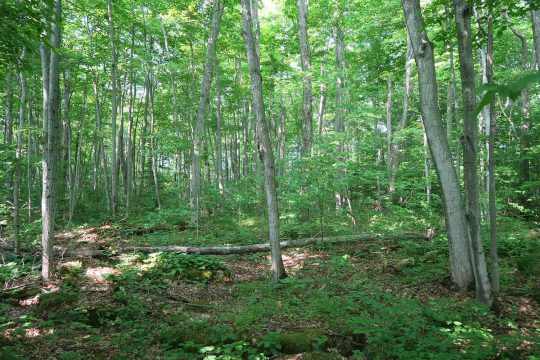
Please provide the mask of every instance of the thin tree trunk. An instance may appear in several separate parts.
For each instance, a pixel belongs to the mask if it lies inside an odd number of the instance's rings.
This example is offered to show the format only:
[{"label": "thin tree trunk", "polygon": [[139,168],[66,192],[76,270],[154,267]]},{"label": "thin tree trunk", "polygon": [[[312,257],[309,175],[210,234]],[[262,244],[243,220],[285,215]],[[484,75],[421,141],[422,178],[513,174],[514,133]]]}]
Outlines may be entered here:
[{"label": "thin tree trunk", "polygon": [[388,77],[388,93],[386,107],[386,132],[387,152],[386,157],[388,177],[388,181],[390,182],[390,176],[393,158],[393,148],[392,143],[393,139],[392,126],[392,79],[390,74]]},{"label": "thin tree trunk", "polygon": [[192,213],[191,220],[191,224],[198,224],[199,216],[199,201],[201,181],[201,161],[202,143],[205,132],[206,112],[209,99],[209,95],[212,78],[213,67],[216,56],[216,44],[220,28],[221,17],[224,9],[224,5],[222,0],[214,0],[212,24],[210,36],[206,45],[207,51],[206,62],[204,66],[201,92],[199,102],[197,113],[197,119],[193,139],[193,147],[191,176],[190,189],[190,208]]},{"label": "thin tree trunk", "polygon": [[[532,29],[533,34],[534,52],[534,59],[533,64],[534,64],[533,68],[540,71],[540,10],[531,10],[530,15],[531,15]],[[530,0],[528,1],[531,3],[534,1]]]},{"label": "thin tree trunk", "polygon": [[155,127],[154,104],[154,100],[153,77],[152,70],[150,70],[147,79],[147,91],[149,95],[149,99],[150,131],[150,147],[151,155],[150,153],[151,163],[151,172],[155,190],[156,205],[159,210],[161,207],[161,201],[160,197],[158,177],[156,149],[155,138]]},{"label": "thin tree trunk", "polygon": [[[180,139],[180,130],[179,121],[177,93],[177,84],[175,80],[176,76],[176,72],[172,69],[170,71],[170,81],[172,86],[173,116],[173,121],[175,130],[175,134],[178,139]],[[183,203],[182,202],[181,173],[181,157],[180,150],[179,148],[174,158],[176,173],[177,188],[179,199],[179,204]],[[169,48],[167,33],[165,29],[161,15],[159,15],[159,19],[164,39],[165,48],[165,52],[167,60],[171,60],[171,56]]]},{"label": "thin tree trunk", "polygon": [[403,4],[406,22],[418,70],[420,103],[422,116],[428,143],[441,187],[450,252],[452,280],[461,290],[465,290],[474,278],[469,255],[470,250],[466,223],[459,183],[453,164],[449,145],[442,127],[438,101],[438,90],[433,52],[433,46],[427,35],[421,11],[419,0],[402,0]]},{"label": "thin tree trunk", "polygon": [[464,131],[462,138],[464,156],[463,160],[464,172],[464,179],[466,198],[466,215],[469,231],[472,263],[475,276],[477,300],[488,305],[492,302],[490,281],[488,276],[480,230],[479,182],[477,169],[478,151],[478,119],[474,116],[475,104],[474,71],[471,26],[472,6],[465,0],[454,0],[454,5],[457,27],[459,56],[463,103]]},{"label": "thin tree trunk", "polygon": [[[15,179],[13,185],[13,205],[14,209],[13,214],[13,223],[14,231],[13,235],[14,241],[14,253],[18,252],[19,235],[20,225],[20,205],[19,201],[20,195],[21,171],[22,151],[23,141],[22,136],[26,103],[26,79],[23,71],[19,71],[20,97],[20,106],[18,126],[16,138],[17,140],[17,144],[15,158]],[[23,53],[22,58],[24,58],[26,52],[23,48]]]},{"label": "thin tree trunk", "polygon": [[[12,71],[8,71],[6,75],[6,104],[5,125],[3,141],[4,144],[10,146],[13,141],[13,96],[14,98],[13,89],[13,80],[14,74]],[[5,186],[6,190],[8,194],[12,195],[13,179],[13,172],[10,170],[7,175]]]},{"label": "thin tree trunk", "polygon": [[111,184],[111,204],[112,214],[116,215],[118,208],[118,175],[117,152],[117,136],[116,132],[117,108],[117,55],[116,48],[115,31],[113,17],[113,13],[112,0],[107,0],[108,16],[108,22],[110,43],[111,55],[111,133],[111,171],[112,175]]},{"label": "thin tree trunk", "polygon": [[302,124],[302,140],[301,153],[303,157],[307,157],[312,156],[313,148],[313,121],[312,98],[312,87],[311,64],[311,56],[307,30],[308,7],[307,0],[298,0],[298,34],[300,46],[303,87],[303,101]]},{"label": "thin tree trunk", "polygon": [[73,217],[77,202],[78,193],[80,188],[80,175],[81,163],[82,151],[83,133],[84,125],[86,114],[87,92],[87,85],[85,84],[83,92],[83,100],[81,112],[81,118],[78,131],[76,149],[74,174],[71,194],[70,196],[69,217],[69,221],[71,221]]},{"label": "thin tree trunk", "polygon": [[[492,98],[489,105],[489,115],[486,120],[487,121],[486,128],[488,139],[487,154],[488,152],[488,176],[487,180],[488,200],[489,235],[490,239],[491,275],[491,285],[494,296],[498,295],[500,291],[500,270],[497,251],[497,242],[496,197],[495,174],[495,141],[496,129],[495,106],[495,99]],[[493,84],[493,78],[494,74],[493,65],[493,53],[494,49],[493,38],[493,0],[488,0],[488,20],[486,64],[487,84]]]},{"label": "thin tree trunk", "polygon": [[216,174],[219,191],[223,196],[224,184],[222,170],[223,165],[222,162],[222,115],[221,102],[220,79],[219,63],[216,59],[216,81],[216,108],[217,118],[216,141]]},{"label": "thin tree trunk", "polygon": [[262,90],[262,79],[260,69],[260,62],[257,49],[256,41],[253,35],[253,25],[252,21],[250,0],[242,0],[242,30],[250,74],[253,99],[253,105],[257,129],[258,146],[261,159],[264,165],[265,181],[265,192],[268,209],[269,231],[269,235],[272,264],[271,268],[273,280],[277,281],[286,276],[281,254],[281,250],[279,242],[279,217],[276,188],[274,156],[272,150],[265,115],[264,102]]},{"label": "thin tree trunk", "polygon": [[[398,130],[397,135],[400,131],[404,130],[407,125],[411,88],[412,66],[411,62],[414,62],[414,55],[409,35],[407,33],[407,47],[405,67],[405,80],[404,87],[403,108]],[[389,179],[388,193],[390,202],[394,202],[395,188],[395,183],[399,166],[401,160],[402,142],[400,137],[393,142],[392,156]]]}]

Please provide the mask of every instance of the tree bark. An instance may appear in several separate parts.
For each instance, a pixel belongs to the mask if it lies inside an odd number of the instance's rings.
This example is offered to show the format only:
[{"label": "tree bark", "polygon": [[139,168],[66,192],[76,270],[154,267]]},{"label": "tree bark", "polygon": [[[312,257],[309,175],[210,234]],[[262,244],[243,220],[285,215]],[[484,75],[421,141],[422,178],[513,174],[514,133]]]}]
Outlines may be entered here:
[{"label": "tree bark", "polygon": [[111,137],[111,171],[112,175],[111,180],[111,207],[113,215],[116,215],[118,208],[118,175],[117,152],[117,136],[116,131],[117,109],[117,57],[115,35],[115,31],[113,19],[113,13],[112,0],[107,0],[109,36],[110,38],[111,60]]},{"label": "tree bark", "polygon": [[219,63],[216,59],[216,81],[216,110],[217,118],[216,141],[216,171],[217,182],[219,191],[223,196],[224,188],[224,184],[222,170],[223,165],[222,154],[222,118],[221,99],[220,78]]},{"label": "tree bark", "polygon": [[311,63],[311,56],[307,30],[308,7],[307,0],[298,0],[298,34],[300,46],[303,87],[303,102],[302,125],[302,140],[301,153],[303,157],[308,157],[312,156],[313,148],[313,121],[312,98],[312,86]]},{"label": "tree bark", "polygon": [[[43,138],[45,142],[42,164],[43,168],[42,213],[42,269],[41,274],[44,282],[48,282],[51,276],[53,261],[53,254],[52,249],[54,237],[54,229],[56,205],[56,192],[55,183],[58,175],[55,175],[56,165],[59,158],[59,139],[61,123],[60,108],[60,95],[59,72],[61,37],[61,29],[62,13],[61,0],[54,0],[52,11],[53,19],[51,38],[51,44],[53,48],[50,52],[50,58],[46,63],[45,72],[48,72],[48,76],[43,78],[44,84],[48,85],[47,96],[43,99],[47,98],[47,117],[44,122],[44,134]],[[46,46],[42,44],[43,49]],[[44,51],[46,56],[47,51]]]},{"label": "tree bark", "polygon": [[[244,246],[199,247],[181,246],[141,247],[126,247],[117,249],[114,253],[119,254],[135,252],[145,253],[166,252],[170,252],[187,254],[214,255],[251,254],[252,253],[267,252],[272,249],[269,243]],[[297,248],[317,244],[332,244],[379,241],[386,241],[428,239],[424,233],[398,233],[396,234],[383,235],[377,234],[365,234],[330,237],[315,237],[279,242],[279,249]],[[106,250],[77,249],[73,250],[59,250],[56,254],[60,257],[89,257],[110,256],[111,252]]]},{"label": "tree bark", "polygon": [[[407,33],[407,46],[405,68],[405,80],[404,87],[403,108],[398,130],[397,135],[400,131],[404,130],[407,125],[411,88],[412,67],[411,62],[414,61],[414,55],[409,35]],[[399,137],[393,141],[392,148],[393,146],[392,153],[391,164],[389,178],[389,184],[388,193],[390,202],[394,202],[395,188],[395,183],[399,166],[401,159],[402,141]]]},{"label": "tree bark", "polygon": [[[500,270],[497,249],[497,222],[496,195],[495,172],[495,141],[496,129],[495,106],[495,99],[492,98],[489,105],[489,111],[487,119],[486,130],[488,138],[487,155],[488,153],[488,175],[487,180],[488,202],[489,233],[490,243],[491,273],[491,284],[493,295],[496,296],[500,293]],[[488,23],[486,57],[486,79],[488,84],[493,84],[493,79],[494,75],[493,64],[494,41],[493,36],[493,0],[487,0],[488,4]]]},{"label": "tree bark", "polygon": [[216,44],[220,28],[221,17],[224,9],[224,5],[222,0],[214,0],[213,13],[210,36],[206,45],[207,51],[206,62],[204,66],[201,92],[198,107],[196,124],[193,139],[193,147],[190,192],[190,208],[192,213],[191,220],[191,224],[197,224],[199,220],[199,203],[201,176],[201,164],[202,142],[205,132],[206,112],[209,99],[209,95],[212,78],[213,66],[215,62],[216,54]]},{"label": "tree bark", "polygon": [[438,90],[433,52],[433,46],[427,35],[421,11],[419,0],[402,0],[408,32],[410,37],[416,63],[418,68],[419,90],[422,117],[429,147],[441,187],[450,252],[452,280],[461,290],[466,290],[474,277],[470,260],[468,235],[458,179],[453,164],[450,149],[441,122],[441,118],[438,101]]},{"label": "tree bark", "polygon": [[466,200],[466,216],[470,239],[472,265],[475,276],[477,301],[487,304],[491,304],[491,286],[488,276],[480,230],[479,182],[477,165],[478,157],[478,120],[474,115],[475,105],[474,70],[471,27],[471,21],[472,7],[467,0],[454,0],[455,17],[457,27],[459,56],[463,103],[464,132],[462,137],[464,177]]},{"label": "tree bark", "polygon": [[[20,205],[19,201],[20,195],[21,173],[22,150],[23,142],[22,136],[26,103],[26,80],[24,72],[20,70],[19,74],[20,94],[20,105],[18,125],[16,138],[17,140],[17,144],[15,158],[15,179],[13,185],[13,205],[14,209],[13,214],[13,223],[14,231],[13,235],[15,247],[14,251],[16,254],[18,250],[20,223]],[[22,58],[24,58],[26,50],[23,50]]]},{"label": "tree bark", "polygon": [[265,191],[268,210],[270,248],[271,252],[272,264],[271,268],[273,280],[277,281],[286,276],[281,254],[281,250],[279,242],[279,218],[276,187],[274,157],[271,146],[265,115],[261,72],[260,69],[260,60],[258,53],[255,39],[253,35],[253,25],[252,21],[250,0],[242,0],[242,33],[244,40],[250,75],[253,100],[253,106],[256,124],[259,153],[263,163],[265,178]]}]

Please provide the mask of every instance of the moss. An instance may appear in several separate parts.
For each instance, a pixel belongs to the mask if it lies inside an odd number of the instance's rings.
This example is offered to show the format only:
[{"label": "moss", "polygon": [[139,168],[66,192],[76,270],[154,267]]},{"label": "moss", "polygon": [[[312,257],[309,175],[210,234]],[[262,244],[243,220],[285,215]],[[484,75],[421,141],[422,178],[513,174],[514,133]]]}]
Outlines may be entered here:
[{"label": "moss", "polygon": [[313,350],[317,350],[320,346],[317,340],[321,338],[324,334],[324,331],[320,329],[308,329],[304,331],[286,334],[282,334],[279,340],[281,347],[282,353],[292,354],[305,352],[309,352]]},{"label": "moss", "polygon": [[344,358],[339,355],[334,353],[316,352],[309,352],[311,353],[306,353],[299,356],[298,359],[301,360],[340,360]]}]

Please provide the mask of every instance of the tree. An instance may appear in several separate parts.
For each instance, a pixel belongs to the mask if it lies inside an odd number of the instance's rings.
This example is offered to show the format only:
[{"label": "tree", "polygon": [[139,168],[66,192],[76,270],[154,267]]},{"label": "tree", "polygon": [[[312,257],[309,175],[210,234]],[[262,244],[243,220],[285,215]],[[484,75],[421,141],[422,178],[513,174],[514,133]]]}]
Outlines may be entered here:
[{"label": "tree", "polygon": [[41,45],[44,98],[43,96],[44,105],[43,136],[44,142],[42,164],[43,169],[42,176],[42,201],[41,205],[42,221],[42,277],[45,282],[49,281],[52,273],[53,257],[52,246],[53,248],[56,204],[56,184],[58,176],[55,172],[59,157],[60,147],[59,140],[61,123],[60,108],[60,83],[59,74],[60,52],[62,34],[61,30],[62,16],[62,0],[54,0],[52,11],[52,28],[50,41],[52,46],[51,50],[47,50],[43,41]]},{"label": "tree", "polygon": [[211,27],[211,33],[206,46],[207,50],[206,61],[204,67],[204,72],[202,80],[201,92],[197,112],[197,116],[193,140],[193,147],[190,192],[190,205],[192,213],[191,220],[192,224],[197,224],[199,219],[199,202],[201,174],[201,161],[202,143],[205,131],[206,112],[212,78],[213,68],[216,56],[216,43],[220,28],[221,17],[224,9],[224,5],[222,0],[214,0],[213,5],[213,15]]},{"label": "tree", "polygon": [[480,194],[477,164],[478,158],[478,118],[474,115],[475,105],[475,78],[472,45],[471,23],[472,7],[467,0],[454,0],[454,7],[458,38],[458,44],[463,103],[463,120],[464,130],[462,138],[463,154],[464,181],[466,205],[466,214],[471,250],[471,259],[475,277],[477,299],[481,302],[491,305],[491,287],[487,271],[482,241],[480,233],[480,204],[479,200]]},{"label": "tree", "polygon": [[433,52],[433,46],[427,35],[419,0],[402,0],[408,32],[410,37],[418,72],[420,107],[428,143],[441,188],[450,250],[452,280],[460,289],[465,290],[472,281],[474,276],[470,260],[470,253],[469,240],[459,183],[453,164],[449,146],[442,125],[438,101],[438,89]]},{"label": "tree", "polygon": [[244,41],[249,69],[250,74],[253,102],[253,109],[256,123],[258,147],[259,155],[263,163],[265,180],[265,192],[268,211],[269,233],[269,238],[271,250],[272,263],[271,268],[273,281],[278,281],[286,276],[285,270],[283,264],[279,242],[279,217],[276,186],[274,157],[268,132],[268,127],[265,116],[265,110],[259,57],[253,32],[253,25],[251,13],[251,0],[242,0],[242,34]]},{"label": "tree", "polygon": [[307,30],[308,6],[306,0],[298,0],[298,36],[300,45],[303,86],[303,101],[302,124],[302,145],[301,150],[302,156],[311,156],[313,149],[313,121],[312,98],[312,87],[311,64],[311,55]]}]

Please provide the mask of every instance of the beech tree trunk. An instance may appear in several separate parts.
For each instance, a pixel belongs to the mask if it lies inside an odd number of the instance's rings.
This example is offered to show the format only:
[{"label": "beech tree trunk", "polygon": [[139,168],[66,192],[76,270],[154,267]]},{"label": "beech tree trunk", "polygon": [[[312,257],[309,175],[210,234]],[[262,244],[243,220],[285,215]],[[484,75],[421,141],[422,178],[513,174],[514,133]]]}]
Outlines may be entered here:
[{"label": "beech tree trunk", "polygon": [[213,11],[214,11],[212,20],[210,36],[206,45],[207,51],[206,61],[204,66],[201,93],[198,106],[196,124],[193,137],[193,147],[190,192],[190,208],[192,213],[191,220],[191,224],[197,224],[199,220],[199,203],[201,176],[201,154],[203,149],[202,143],[205,132],[206,112],[208,103],[214,63],[216,56],[216,44],[220,28],[221,17],[224,9],[224,5],[222,0],[214,0]]},{"label": "beech tree trunk", "polygon": [[265,178],[265,191],[268,210],[270,248],[271,252],[272,264],[271,268],[273,281],[278,281],[286,276],[281,254],[281,250],[279,242],[279,218],[276,187],[274,158],[266,120],[262,88],[262,80],[260,68],[260,61],[257,49],[256,41],[253,35],[253,25],[252,21],[250,0],[242,0],[242,33],[244,41],[250,74],[253,102],[253,108],[255,117],[256,125],[259,154],[263,163]]},{"label": "beech tree trunk", "polygon": [[222,116],[221,101],[220,78],[219,63],[216,59],[216,81],[216,110],[217,118],[216,141],[216,175],[218,187],[220,194],[223,194],[224,190],[224,183],[222,171],[223,164],[222,155]]},{"label": "beech tree trunk", "polygon": [[[13,138],[13,80],[14,74],[12,71],[8,71],[6,75],[6,103],[5,126],[3,139],[3,143],[8,146],[12,144]],[[7,197],[12,196],[13,179],[13,175],[12,171],[8,171],[5,187],[9,196]]]},{"label": "beech tree trunk", "polygon": [[[47,110],[47,116],[44,120],[44,134],[43,138],[45,143],[42,162],[43,170],[43,179],[42,202],[41,206],[42,212],[42,278],[44,282],[48,282],[51,276],[53,261],[53,255],[52,251],[54,236],[54,231],[56,195],[55,182],[57,178],[55,174],[56,168],[56,164],[59,158],[59,139],[61,123],[60,108],[60,95],[59,72],[61,37],[61,25],[62,13],[61,0],[54,0],[52,12],[53,16],[53,20],[51,38],[51,44],[53,48],[50,53],[50,59],[43,64],[41,68],[48,72],[48,76],[43,76],[44,87],[48,86],[47,93],[44,92],[44,103],[47,98],[47,106],[43,111]],[[45,48],[45,46],[42,42],[42,56],[49,53]]]},{"label": "beech tree trunk", "polygon": [[118,207],[118,175],[117,152],[117,136],[116,131],[117,109],[117,57],[114,25],[113,18],[112,0],[107,0],[108,15],[111,56],[111,134],[111,171],[112,175],[111,180],[111,207],[113,215],[116,215]]},{"label": "beech tree trunk", "polygon": [[462,290],[466,290],[474,278],[473,272],[469,256],[470,252],[467,228],[458,179],[453,164],[450,150],[441,121],[441,116],[438,101],[438,89],[433,52],[433,46],[427,35],[421,11],[419,0],[402,0],[405,15],[406,23],[418,70],[420,104],[423,121],[429,147],[441,187],[450,252],[452,281]]},{"label": "beech tree trunk", "polygon": [[472,6],[465,0],[454,0],[454,6],[456,19],[461,80],[462,86],[464,129],[462,138],[463,150],[464,181],[466,198],[466,216],[470,240],[472,265],[475,277],[477,301],[487,304],[492,304],[491,287],[487,271],[482,241],[480,233],[480,214],[478,170],[477,166],[478,156],[478,120],[474,115],[475,105],[474,70],[471,27]]},{"label": "beech tree trunk", "polygon": [[[22,151],[23,141],[22,136],[26,103],[26,79],[23,71],[19,71],[20,97],[20,106],[18,123],[17,134],[16,136],[17,142],[15,158],[15,179],[13,185],[13,224],[14,232],[13,236],[15,245],[14,252],[18,252],[20,222],[20,205],[19,201],[20,197],[21,171]],[[23,50],[22,58],[24,58],[25,50]]]},{"label": "beech tree trunk", "polygon": [[[487,148],[488,158],[488,175],[487,180],[488,202],[489,233],[490,241],[491,275],[491,283],[493,295],[496,296],[500,293],[500,270],[497,251],[497,242],[496,197],[495,174],[495,141],[496,129],[495,106],[495,99],[492,98],[489,105],[489,112],[486,121],[486,130],[488,138],[488,144]],[[486,63],[486,79],[488,84],[493,84],[493,77],[494,73],[493,66],[493,0],[488,0],[488,21]]]},{"label": "beech tree trunk", "polygon": [[[403,108],[398,130],[396,133],[399,134],[400,131],[404,130],[407,125],[411,88],[412,66],[411,62],[414,62],[414,55],[409,35],[407,33],[407,47],[405,67],[405,80],[404,87]],[[390,145],[392,146],[389,179],[388,193],[390,202],[394,202],[395,188],[395,183],[399,166],[401,159],[402,141],[399,137]]]},{"label": "beech tree trunk", "polygon": [[312,86],[311,63],[311,56],[307,30],[308,5],[306,0],[298,0],[298,34],[300,46],[303,87],[303,102],[302,125],[302,140],[301,153],[303,157],[307,157],[312,156],[313,148],[313,121],[312,98]]}]

